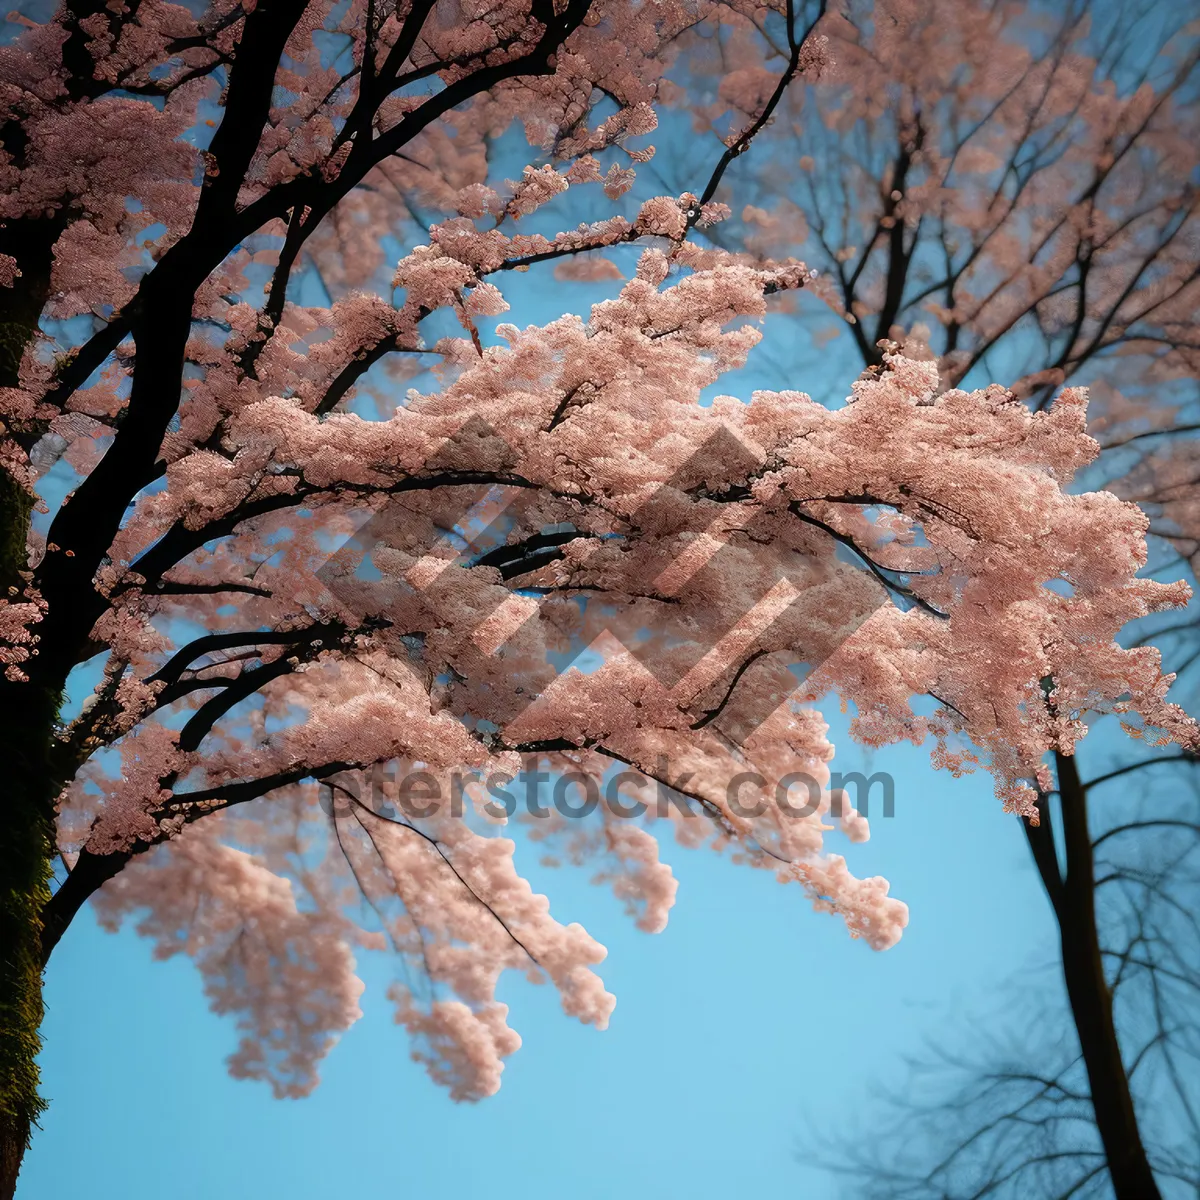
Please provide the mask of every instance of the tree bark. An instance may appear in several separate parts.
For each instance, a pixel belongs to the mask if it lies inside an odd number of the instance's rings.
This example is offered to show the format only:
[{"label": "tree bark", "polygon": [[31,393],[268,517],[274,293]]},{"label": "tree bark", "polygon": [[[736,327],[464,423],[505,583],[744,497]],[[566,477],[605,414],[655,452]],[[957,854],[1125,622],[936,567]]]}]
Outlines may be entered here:
[{"label": "tree bark", "polygon": [[1096,1125],[1102,1144],[1116,1200],[1160,1200],[1161,1195],[1144,1147],[1114,1021],[1112,994],[1105,974],[1096,919],[1094,855],[1088,823],[1087,795],[1073,757],[1055,752],[1066,863],[1065,873],[1060,871],[1047,802],[1042,801],[1043,819],[1039,828],[1023,822],[1038,869],[1054,909],[1059,928],[1064,981],[1087,1075]]},{"label": "tree bark", "polygon": [[[5,767],[0,793],[0,1200],[11,1200],[30,1134],[45,1104],[39,1094],[38,1055],[42,1014],[42,912],[49,899],[54,847],[54,790],[49,769],[49,753],[60,700],[59,690],[33,682],[10,682],[0,673],[0,761]],[[0,289],[0,387],[18,387],[20,360],[35,331],[50,283],[51,248],[62,227],[60,221],[20,220],[0,226],[0,251],[16,257],[20,274],[14,287]],[[0,597],[11,595],[25,584],[19,573],[27,567],[27,542],[33,499],[9,473],[0,469]],[[19,130],[10,126],[0,131],[7,152],[20,150]]]},{"label": "tree bark", "polygon": [[41,1047],[39,1029],[43,1015],[41,930],[42,910],[49,899],[54,826],[53,796],[49,795],[47,764],[51,725],[57,705],[48,696],[14,695],[18,684],[0,683],[4,723],[0,733],[0,760],[5,763],[6,784],[0,806],[0,1074],[0,1200],[11,1200],[33,1126],[46,1105],[38,1093],[39,1075],[36,1057]]}]

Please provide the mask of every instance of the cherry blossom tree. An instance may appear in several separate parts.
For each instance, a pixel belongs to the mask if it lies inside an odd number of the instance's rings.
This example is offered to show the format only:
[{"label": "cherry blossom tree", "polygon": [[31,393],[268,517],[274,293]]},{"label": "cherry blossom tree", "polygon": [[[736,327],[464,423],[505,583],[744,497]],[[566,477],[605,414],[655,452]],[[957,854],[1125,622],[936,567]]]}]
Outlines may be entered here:
[{"label": "cherry blossom tree", "polygon": [[[836,69],[789,88],[757,154],[729,174],[744,207],[713,234],[723,244],[770,257],[786,246],[823,270],[820,287],[793,301],[798,340],[826,355],[844,347],[873,370],[892,341],[910,355],[935,361],[944,380],[959,385],[1002,374],[1033,411],[1042,411],[1063,384],[1087,384],[1092,392],[1089,427],[1103,451],[1081,480],[1143,504],[1156,542],[1151,570],[1157,579],[1193,575],[1198,541],[1196,456],[1200,393],[1194,316],[1200,296],[1200,212],[1196,181],[1200,140],[1200,43],[1185,14],[1163,4],[1021,3],[848,6],[825,24]],[[867,1192],[879,1196],[889,1173],[899,1195],[1077,1194],[1158,1195],[1147,1157],[1167,1180],[1196,1180],[1194,1064],[1195,931],[1184,917],[1195,905],[1195,756],[1131,750],[1114,761],[1090,753],[1082,773],[1072,756],[1056,750],[1053,781],[1038,796],[1042,820],[1023,824],[1060,931],[1063,974],[1080,1051],[1056,1075],[1042,1059],[1022,1058],[1023,1039],[994,1060],[966,1062],[967,1083],[934,1111],[945,1156],[895,1170],[868,1156]],[[718,133],[755,111],[769,80],[753,33],[727,27],[722,37],[692,35],[693,89],[680,97],[698,130]],[[1143,624],[1133,644],[1155,641],[1182,674],[1200,658],[1200,632],[1191,616]],[[1172,1112],[1149,1123],[1150,1153],[1136,1112]],[[1081,1149],[1080,1122],[1099,1135]],[[787,366],[806,364],[803,350]]]},{"label": "cherry blossom tree", "polygon": [[[230,1070],[294,1096],[313,1088],[321,1059],[360,1012],[355,953],[391,951],[399,972],[389,996],[421,1062],[460,1100],[491,1095],[519,1039],[494,991],[505,969],[553,983],[569,1016],[603,1028],[615,1005],[595,969],[606,951],[579,926],[559,924],[515,868],[505,789],[523,771],[673,795],[661,828],[772,871],[877,950],[899,940],[908,912],[880,878],[857,878],[826,836],[864,840],[868,822],[829,787],[832,749],[815,702],[832,691],[856,706],[855,734],[870,745],[928,741],[938,766],[987,765],[1004,806],[1036,825],[1040,798],[1098,710],[1118,713],[1138,736],[1196,746],[1196,726],[1167,696],[1157,650],[1115,641],[1127,622],[1186,603],[1187,587],[1145,579],[1147,517],[1111,492],[1065,490],[1099,450],[1086,431],[1086,393],[1070,386],[1034,410],[998,383],[968,391],[927,356],[887,345],[839,408],[792,389],[710,400],[708,390],[756,346],[768,304],[833,286],[793,255],[718,244],[731,208],[716,195],[795,83],[830,70],[836,21],[783,3],[594,0],[216,3],[200,13],[154,0],[78,2],[23,30],[1,57],[4,491],[2,927],[0,1193],[11,1195],[38,1100],[36,1067],[42,967],[85,901],[111,926],[132,916],[162,955],[191,954],[215,1008],[233,1015],[242,1037]],[[757,39],[764,69],[713,161],[675,195],[638,191],[660,110],[686,85],[678,54],[697,30]],[[642,929],[662,929],[676,889],[649,823],[609,803],[560,835],[595,857]],[[637,266],[607,300],[536,326],[497,325],[514,272],[603,279],[627,249]],[[528,143],[514,180],[495,176],[495,146],[517,127]],[[607,215],[564,230],[564,195],[592,190]],[[450,804],[412,805],[416,776]],[[807,804],[789,798],[797,778],[812,781]]]}]

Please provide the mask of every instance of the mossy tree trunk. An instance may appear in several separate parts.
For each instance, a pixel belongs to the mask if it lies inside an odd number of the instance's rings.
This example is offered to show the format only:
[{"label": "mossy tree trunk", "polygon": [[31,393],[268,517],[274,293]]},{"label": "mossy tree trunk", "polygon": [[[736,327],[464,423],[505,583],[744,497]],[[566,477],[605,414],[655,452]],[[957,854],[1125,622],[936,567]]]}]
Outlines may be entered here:
[{"label": "mossy tree trunk", "polygon": [[[59,690],[35,682],[11,682],[0,676],[0,871],[0,1200],[10,1200],[31,1131],[45,1103],[40,1095],[37,1056],[41,1046],[39,1030],[43,1014],[42,983],[41,913],[49,898],[54,848],[54,788],[51,781],[48,758],[61,698]],[[0,289],[0,387],[17,387],[20,359],[35,334],[50,282],[51,248],[60,230],[58,221],[21,221],[0,228],[0,252],[15,256],[21,273],[13,287]],[[0,469],[0,597],[18,595],[24,582],[20,574],[27,566],[27,541],[34,499],[6,472]]]}]

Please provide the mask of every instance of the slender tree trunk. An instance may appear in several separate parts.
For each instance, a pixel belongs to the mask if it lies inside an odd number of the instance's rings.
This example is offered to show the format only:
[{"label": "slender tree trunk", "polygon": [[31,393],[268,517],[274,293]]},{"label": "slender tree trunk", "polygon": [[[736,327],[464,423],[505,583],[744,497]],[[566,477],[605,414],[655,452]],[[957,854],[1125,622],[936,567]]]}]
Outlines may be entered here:
[{"label": "slender tree trunk", "polygon": [[1144,1148],[1114,1023],[1112,996],[1105,975],[1096,921],[1094,855],[1088,823],[1087,797],[1073,756],[1056,754],[1067,868],[1059,923],[1064,977],[1087,1071],[1097,1125],[1106,1154],[1113,1187],[1118,1200],[1157,1200],[1160,1194]]},{"label": "slender tree trunk", "polygon": [[1112,995],[1105,974],[1096,919],[1094,856],[1088,822],[1087,797],[1073,757],[1055,753],[1066,863],[1065,874],[1059,870],[1048,806],[1043,800],[1043,821],[1040,827],[1025,826],[1028,839],[1059,924],[1063,975],[1088,1079],[1095,1118],[1116,1200],[1160,1200],[1161,1195],[1145,1151],[1114,1023]]}]

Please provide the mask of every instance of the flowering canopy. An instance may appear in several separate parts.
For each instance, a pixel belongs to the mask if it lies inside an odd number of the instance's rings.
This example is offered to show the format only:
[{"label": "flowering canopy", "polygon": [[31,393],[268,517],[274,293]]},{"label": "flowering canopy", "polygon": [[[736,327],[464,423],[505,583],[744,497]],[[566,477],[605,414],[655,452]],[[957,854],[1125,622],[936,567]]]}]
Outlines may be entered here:
[{"label": "flowering canopy", "polygon": [[[747,149],[793,78],[828,66],[825,39],[783,4],[558,0],[218,3],[200,13],[154,0],[109,1],[31,27],[0,56],[5,311],[43,314],[0,401],[5,469],[30,492],[67,474],[70,492],[29,537],[29,556],[0,612],[7,695],[57,694],[86,662],[101,677],[79,714],[60,724],[52,763],[66,876],[45,912],[46,952],[89,896],[109,924],[137,911],[161,954],[193,954],[216,1008],[235,1013],[244,1036],[231,1067],[293,1096],[312,1087],[320,1057],[359,1014],[354,948],[391,948],[413,973],[391,996],[431,1073],[461,1099],[496,1091],[504,1058],[520,1044],[494,991],[506,968],[553,981],[568,1013],[603,1028],[615,1005],[594,970],[606,952],[578,925],[561,926],[518,872],[490,791],[468,783],[464,813],[395,814],[407,773],[513,778],[532,761],[594,781],[623,766],[633,794],[664,783],[707,819],[672,818],[673,831],[772,870],[880,950],[898,941],[908,914],[881,878],[860,879],[823,843],[835,820],[852,843],[867,838],[867,820],[829,791],[831,747],[814,701],[834,691],[857,708],[853,732],[870,745],[930,741],[936,762],[958,772],[983,760],[1006,807],[1032,820],[1049,750],[1071,751],[1094,710],[1124,712],[1133,731],[1196,743],[1152,648],[1122,649],[1113,639],[1130,619],[1186,601],[1187,589],[1144,580],[1146,518],[1113,495],[1064,490],[1095,453],[1078,389],[1035,414],[1003,387],[942,391],[937,365],[892,346],[835,411],[794,390],[699,402],[757,343],[770,296],[824,285],[802,262],[717,249],[705,232],[730,214],[714,197],[727,163]],[[618,208],[653,148],[626,145],[648,134],[681,33],[708,23],[781,38],[783,64],[727,83],[745,114],[715,171],[692,191]],[[644,930],[662,929],[676,889],[652,829],[605,806],[564,836],[570,853],[593,856]],[[481,323],[506,311],[504,274],[553,263],[566,278],[609,279],[617,268],[591,252],[639,243],[636,275],[589,313],[483,337]],[[424,352],[440,359],[438,384],[374,415],[354,401],[376,364],[409,364]],[[546,219],[564,192],[597,185],[614,206],[607,219],[553,234],[515,232],[520,218]],[[514,183],[489,178],[489,146],[519,121],[536,158]],[[779,803],[798,772],[816,783],[814,804]],[[389,288],[376,288],[387,248],[403,237]],[[428,209],[440,216],[413,246],[410,231]],[[315,270],[337,299],[299,286]]]}]

